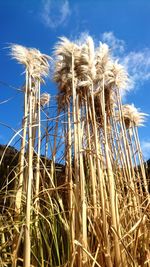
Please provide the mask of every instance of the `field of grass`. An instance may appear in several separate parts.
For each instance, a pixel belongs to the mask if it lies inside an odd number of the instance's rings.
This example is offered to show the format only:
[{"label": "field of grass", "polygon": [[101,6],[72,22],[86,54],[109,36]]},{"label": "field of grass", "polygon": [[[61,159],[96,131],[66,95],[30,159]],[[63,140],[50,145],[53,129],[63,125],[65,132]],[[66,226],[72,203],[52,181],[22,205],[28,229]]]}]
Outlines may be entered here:
[{"label": "field of grass", "polygon": [[[13,153],[11,157],[12,161],[4,165],[11,141],[3,150],[0,156],[0,162],[3,175],[0,184],[0,266],[5,267],[33,266],[50,267],[60,266],[69,267],[150,267],[150,215],[148,180],[142,154],[138,133],[138,127],[144,123],[146,114],[141,112],[132,105],[122,105],[122,96],[128,88],[129,79],[128,74],[122,65],[112,57],[108,45],[101,43],[96,49],[90,35],[85,42],[81,44],[72,42],[66,38],[60,38],[54,49],[53,59],[35,49],[13,44],[10,48],[12,57],[25,67],[25,85],[22,91],[24,95],[24,112],[22,122],[22,129],[16,133],[20,138],[20,150]],[[56,116],[51,117],[51,96],[47,93],[41,94],[41,87],[49,73],[58,88]],[[60,156],[63,164],[58,164],[57,160]],[[52,65],[52,69],[48,67]]]}]

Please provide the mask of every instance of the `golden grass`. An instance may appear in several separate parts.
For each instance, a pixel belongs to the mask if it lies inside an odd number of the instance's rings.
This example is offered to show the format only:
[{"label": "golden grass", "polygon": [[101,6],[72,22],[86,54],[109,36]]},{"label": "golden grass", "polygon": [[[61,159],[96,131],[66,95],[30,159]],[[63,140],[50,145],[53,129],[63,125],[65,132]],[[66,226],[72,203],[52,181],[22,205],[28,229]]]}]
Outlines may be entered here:
[{"label": "golden grass", "polygon": [[[149,199],[148,184],[139,140],[137,127],[143,123],[145,114],[140,112],[132,105],[122,106],[121,90],[127,90],[129,78],[124,68],[118,62],[113,60],[107,45],[100,43],[99,47],[95,49],[93,39],[89,36],[84,44],[79,45],[70,41],[62,36],[55,48],[54,55],[55,59],[54,80],[57,84],[59,92],[57,99],[57,116],[52,120],[50,112],[45,112],[43,107],[49,108],[49,95],[45,93],[41,95],[41,83],[48,74],[49,66],[48,61],[50,57],[42,54],[36,49],[13,45],[11,49],[13,57],[20,63],[24,65],[26,70],[24,100],[24,114],[22,124],[22,133],[18,171],[14,177],[15,185],[10,191],[8,181],[1,190],[1,195],[11,200],[2,202],[5,211],[0,218],[1,255],[0,260],[1,266],[51,266],[94,267],[98,266],[107,267],[150,266],[149,251]],[[65,170],[59,172],[56,167],[56,159],[60,154],[60,143],[62,143]],[[42,161],[41,154],[43,143],[46,157],[48,157],[48,147],[50,147],[52,160],[48,163],[48,158]],[[46,126],[44,131],[42,114],[46,115]],[[5,156],[3,154],[1,164]]]}]

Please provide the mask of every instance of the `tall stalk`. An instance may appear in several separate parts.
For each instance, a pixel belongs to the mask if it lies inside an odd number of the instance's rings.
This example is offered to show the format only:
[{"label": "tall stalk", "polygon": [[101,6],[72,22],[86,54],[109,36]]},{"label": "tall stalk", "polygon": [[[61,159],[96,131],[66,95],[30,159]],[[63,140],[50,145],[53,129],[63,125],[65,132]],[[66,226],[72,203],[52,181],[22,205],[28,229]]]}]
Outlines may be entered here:
[{"label": "tall stalk", "polygon": [[40,99],[41,95],[40,90],[40,80],[38,80],[37,83],[37,92],[38,96],[37,101],[37,118],[38,130],[37,147],[38,145],[37,150],[36,166],[35,181],[35,200],[36,218],[36,222],[37,232],[38,230],[38,222],[39,216],[38,218],[39,208],[39,195],[40,177],[40,162],[41,144],[41,112]]},{"label": "tall stalk", "polygon": [[146,178],[145,169],[143,161],[141,148],[139,139],[137,127],[135,127],[134,129],[133,127],[133,132],[135,140],[136,147],[138,152],[140,167],[141,167],[141,171],[143,180],[144,187],[147,195],[149,194],[148,189],[147,181]]},{"label": "tall stalk", "polygon": [[[80,205],[79,198],[79,162],[78,139],[78,132],[77,125],[78,121],[77,120],[77,112],[78,112],[76,108],[77,106],[77,99],[75,83],[74,68],[74,54],[72,51],[72,63],[71,67],[72,71],[72,89],[73,109],[73,116],[74,142],[74,174],[76,186],[75,191],[75,224],[76,234],[75,236],[77,240],[79,240],[80,234],[80,213],[79,209]],[[81,267],[82,258],[81,257],[81,250],[82,249],[78,248],[78,254],[76,259],[77,261],[78,266]]]},{"label": "tall stalk", "polygon": [[[82,242],[85,249],[87,249],[87,208],[86,193],[85,174],[84,170],[83,155],[83,150],[82,146],[83,142],[82,143],[83,135],[83,130],[82,114],[81,112],[83,107],[79,106],[79,94],[77,97],[77,117],[78,125],[77,123],[78,137],[78,142],[79,160],[79,173],[80,177],[79,181],[80,193],[80,197],[81,215],[81,220],[82,238]],[[82,257],[82,262],[85,263],[87,262],[87,257],[86,253],[83,252]]]},{"label": "tall stalk", "polygon": [[29,74],[29,120],[28,139],[28,172],[27,189],[26,208],[26,215],[25,234],[25,238],[24,257],[24,267],[29,267],[31,262],[30,258],[31,250],[31,238],[30,233],[31,215],[31,206],[32,190],[33,172],[33,149],[32,126],[32,102],[33,94],[31,86],[31,77]]},{"label": "tall stalk", "polygon": [[24,116],[22,124],[23,132],[21,140],[20,161],[19,172],[19,178],[18,189],[16,195],[16,197],[15,210],[17,214],[20,214],[21,203],[21,199],[23,187],[24,171],[25,152],[26,144],[27,126],[28,118],[28,71],[26,68],[26,82],[25,87],[24,104]]},{"label": "tall stalk", "polygon": [[[107,137],[107,123],[105,107],[105,103],[104,86],[104,76],[103,78],[103,82],[102,101],[102,109],[104,124],[104,135],[105,141],[104,139],[105,144],[106,162],[107,169],[108,175],[109,184],[110,194],[110,207],[112,218],[112,224],[116,232],[120,233],[119,229],[118,228],[119,221],[118,214],[118,209],[117,204],[115,201],[117,197],[117,193],[115,190],[115,186],[113,173],[112,166],[109,154],[108,140]],[[118,235],[114,234],[114,238],[115,254],[115,265],[119,267],[121,263],[121,255],[119,242]]]},{"label": "tall stalk", "polygon": [[94,135],[95,148],[96,156],[96,164],[98,177],[99,183],[100,189],[99,187],[100,193],[101,207],[102,211],[103,227],[103,234],[104,240],[103,240],[105,248],[106,248],[107,254],[106,260],[107,264],[108,267],[112,267],[112,263],[110,257],[109,258],[110,253],[110,249],[108,237],[108,229],[106,217],[106,206],[104,188],[104,174],[101,168],[100,162],[99,147],[98,137],[96,121],[95,116],[94,98],[93,87],[93,83],[91,86],[91,93],[90,95],[91,99],[92,121],[93,119]]},{"label": "tall stalk", "polygon": [[70,101],[69,99],[67,103],[68,113],[68,135],[67,150],[68,154],[67,155],[68,167],[68,171],[67,176],[68,174],[69,190],[69,206],[70,220],[70,224],[71,242],[70,259],[71,260],[73,254],[75,249],[74,245],[75,235],[75,218],[74,201],[73,185],[72,174],[72,152],[71,129],[71,116],[70,105]]},{"label": "tall stalk", "polygon": [[88,109],[88,99],[86,95],[85,101],[85,105],[86,121],[87,135],[87,139],[88,147],[89,151],[86,153],[88,153],[90,169],[90,176],[91,180],[90,178],[92,185],[92,194],[93,202],[94,214],[94,218],[95,220],[98,214],[97,213],[97,191],[96,193],[97,187],[96,174],[93,163],[92,154],[91,139],[90,132],[89,117],[88,112],[89,114]]},{"label": "tall stalk", "polygon": [[[125,126],[123,117],[122,112],[122,106],[121,99],[118,88],[116,88],[117,93],[118,109],[120,126],[122,137],[124,147],[124,151],[126,159],[127,168],[128,172],[128,183],[130,184],[132,195],[130,195],[130,201],[133,202],[134,207],[137,211],[138,207],[138,206],[136,202],[136,198],[134,192],[134,185],[133,183],[131,170],[132,168],[131,164],[131,160],[129,151],[129,147],[126,134]],[[133,212],[132,215],[133,217]],[[134,215],[135,217],[135,212]]]}]

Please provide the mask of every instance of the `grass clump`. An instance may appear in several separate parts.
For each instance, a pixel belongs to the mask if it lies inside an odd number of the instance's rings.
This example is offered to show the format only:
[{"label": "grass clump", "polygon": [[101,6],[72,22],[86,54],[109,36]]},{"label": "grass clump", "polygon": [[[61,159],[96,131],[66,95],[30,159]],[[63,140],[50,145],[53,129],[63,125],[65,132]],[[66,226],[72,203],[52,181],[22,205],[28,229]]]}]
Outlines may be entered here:
[{"label": "grass clump", "polygon": [[[6,174],[1,190],[2,199],[1,204],[2,212],[0,220],[1,256],[1,266],[61,266],[76,267],[101,266],[105,267],[150,266],[149,253],[149,200],[148,183],[138,135],[138,128],[143,122],[146,114],[140,112],[132,105],[122,105],[121,92],[128,90],[129,77],[123,66],[113,59],[106,44],[100,43],[96,49],[92,39],[89,35],[84,43],[73,42],[62,36],[54,49],[54,69],[53,78],[58,87],[57,104],[57,112],[53,119],[49,111],[51,106],[49,94],[45,93],[41,94],[41,85],[48,74],[50,57],[41,53],[37,50],[12,44],[11,51],[12,56],[25,67],[24,108],[19,156],[15,168]],[[63,149],[63,164],[58,166],[56,161]],[[1,166],[2,166],[7,153],[7,146],[1,157]],[[42,160],[41,151],[46,151]],[[13,181],[11,188],[10,176]],[[51,156],[51,161],[47,158]],[[50,156],[48,153],[50,147]]]}]

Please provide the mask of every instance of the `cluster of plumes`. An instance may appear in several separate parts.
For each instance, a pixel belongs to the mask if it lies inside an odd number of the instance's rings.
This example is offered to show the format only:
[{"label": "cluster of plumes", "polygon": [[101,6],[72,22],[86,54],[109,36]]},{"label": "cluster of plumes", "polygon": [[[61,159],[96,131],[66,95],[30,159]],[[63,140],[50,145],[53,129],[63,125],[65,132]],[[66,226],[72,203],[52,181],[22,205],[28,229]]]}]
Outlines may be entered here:
[{"label": "cluster of plumes", "polygon": [[107,103],[114,102],[114,91],[116,87],[120,90],[127,90],[128,82],[129,82],[128,75],[124,67],[112,58],[107,44],[100,42],[99,47],[95,48],[93,40],[89,35],[84,43],[82,44],[75,43],[70,41],[66,38],[62,37],[58,43],[55,48],[56,63],[55,65],[54,80],[58,83],[58,87],[60,91],[60,93],[71,97],[72,91],[72,80],[73,78],[76,90],[79,95],[84,95],[85,91],[86,93],[90,92],[91,87],[93,87],[94,94],[95,96],[101,92],[104,85],[106,99],[108,99]]},{"label": "cluster of plumes", "polygon": [[43,93],[40,98],[40,105],[43,107],[49,103],[50,101],[50,94],[46,93]]},{"label": "cluster of plumes", "polygon": [[56,63],[55,68],[54,79],[58,84],[60,92],[63,92],[68,95],[70,94],[71,95],[72,78],[74,78],[74,81],[76,88],[81,89],[88,87],[88,89],[91,84],[95,79],[96,74],[95,59],[95,54],[94,45],[93,41],[91,37],[88,37],[85,44],[79,45],[70,41],[66,38],[62,37],[58,43],[55,48]]},{"label": "cluster of plumes", "polygon": [[140,111],[134,106],[134,104],[131,105],[127,104],[122,106],[122,113],[124,120],[126,128],[129,129],[130,127],[139,126],[143,126],[143,124],[145,121],[145,116],[147,116],[147,114],[145,113],[138,112]]},{"label": "cluster of plumes", "polygon": [[54,53],[57,59],[56,61],[54,77],[54,81],[56,81],[58,85],[58,87],[61,93],[63,93],[68,96],[69,95],[71,94],[72,78],[72,56],[74,56],[74,58],[76,54],[78,49],[78,46],[72,42],[70,42],[67,38],[63,37],[62,37],[58,43],[55,48],[55,53]]},{"label": "cluster of plumes", "polygon": [[94,43],[91,37],[88,37],[85,44],[81,45],[80,50],[80,52],[77,59],[76,60],[76,70],[78,79],[78,83],[79,93],[81,92],[79,91],[84,91],[84,89],[88,90],[89,88],[93,83],[93,81],[95,81],[96,74],[95,57],[95,52]]},{"label": "cluster of plumes", "polygon": [[15,44],[12,44],[11,47],[11,53],[12,57],[18,61],[20,63],[24,65],[33,79],[38,79],[43,82],[44,81],[43,78],[47,76],[48,76],[49,70],[49,62],[50,58],[48,55],[42,54],[39,50],[32,48],[27,48],[23,46]]}]

